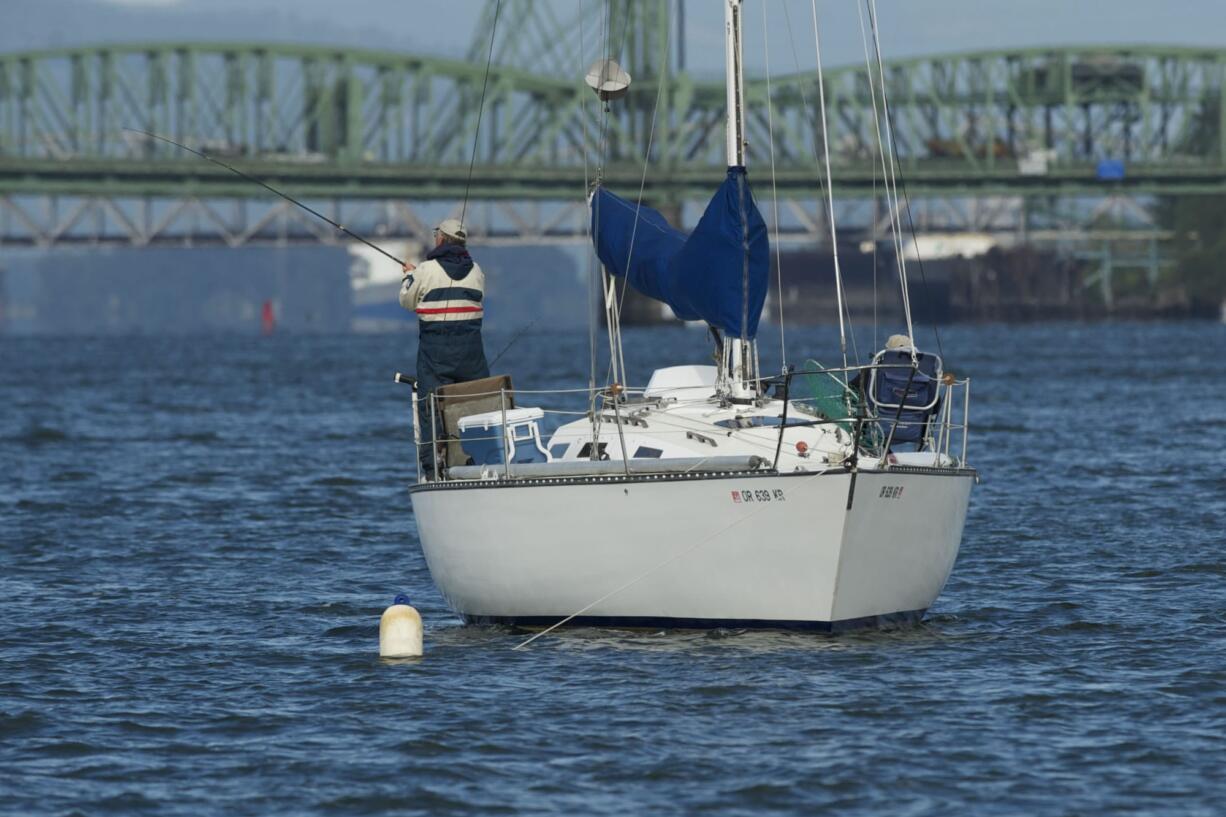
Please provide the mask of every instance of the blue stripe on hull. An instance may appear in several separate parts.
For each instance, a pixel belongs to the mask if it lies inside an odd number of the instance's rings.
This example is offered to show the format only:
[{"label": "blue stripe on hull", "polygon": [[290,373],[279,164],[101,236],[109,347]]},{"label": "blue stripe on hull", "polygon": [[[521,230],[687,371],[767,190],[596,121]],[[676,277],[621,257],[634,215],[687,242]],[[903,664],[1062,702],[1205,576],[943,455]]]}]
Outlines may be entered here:
[{"label": "blue stripe on hull", "polygon": [[[633,629],[763,629],[839,633],[858,630],[914,625],[920,622],[926,612],[925,609],[835,621],[678,618],[660,617],[623,617],[579,616],[567,622],[566,627],[603,627]],[[549,627],[557,623],[560,617],[550,616],[506,617],[496,616],[474,616],[464,615],[467,624],[501,624],[535,628]]]}]

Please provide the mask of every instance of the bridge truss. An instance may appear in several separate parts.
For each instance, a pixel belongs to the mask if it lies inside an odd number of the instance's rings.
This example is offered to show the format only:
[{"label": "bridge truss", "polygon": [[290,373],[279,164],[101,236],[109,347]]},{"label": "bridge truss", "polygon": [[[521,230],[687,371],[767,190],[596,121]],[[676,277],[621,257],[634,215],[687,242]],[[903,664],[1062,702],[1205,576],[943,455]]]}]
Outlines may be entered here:
[{"label": "bridge truss", "polygon": [[[424,240],[436,218],[457,213],[468,169],[484,72],[484,36],[477,37],[470,61],[409,54],[262,43],[159,43],[0,54],[0,246],[244,244],[252,242],[341,242],[331,229],[225,171],[125,128],[154,131],[212,153],[376,238]],[[885,72],[903,178],[919,230],[1067,237],[1140,230],[1160,239],[1145,207],[1149,197],[1226,193],[1226,51],[1161,47],[1089,47],[981,52],[890,61]],[[528,2],[497,46],[472,173],[468,217],[475,240],[494,242],[581,242],[585,226],[584,191],[596,177],[632,196],[642,182],[646,200],[692,217],[722,175],[723,87],[688,74],[668,41],[669,3],[635,3],[639,17],[605,26],[624,33],[614,50],[635,74],[633,92],[607,115],[577,78],[600,50],[598,30],[582,31],[587,54],[579,53],[578,38],[548,36],[581,23],[561,16],[556,4]],[[760,200],[768,198],[772,147],[784,239],[814,242],[826,240],[816,76],[805,73],[747,83],[750,158]],[[869,80],[863,66],[826,71],[833,172],[841,228],[866,236],[886,225]],[[604,126],[608,148],[596,150]]]}]

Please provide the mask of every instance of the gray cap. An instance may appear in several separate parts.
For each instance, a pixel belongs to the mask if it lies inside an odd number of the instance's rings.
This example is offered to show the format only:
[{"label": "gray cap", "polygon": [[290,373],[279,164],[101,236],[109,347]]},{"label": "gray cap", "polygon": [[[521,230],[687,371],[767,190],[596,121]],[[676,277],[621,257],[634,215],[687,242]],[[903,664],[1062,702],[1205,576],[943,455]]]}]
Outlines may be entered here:
[{"label": "gray cap", "polygon": [[435,229],[439,232],[447,236],[463,241],[467,240],[467,234],[466,230],[458,219],[448,218],[440,222]]}]

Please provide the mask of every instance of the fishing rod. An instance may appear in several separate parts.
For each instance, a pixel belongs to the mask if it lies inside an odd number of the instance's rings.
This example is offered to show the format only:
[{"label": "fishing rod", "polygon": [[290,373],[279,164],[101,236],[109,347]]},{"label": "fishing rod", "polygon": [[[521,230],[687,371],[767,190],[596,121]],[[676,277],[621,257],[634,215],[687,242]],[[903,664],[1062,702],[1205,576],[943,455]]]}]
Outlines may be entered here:
[{"label": "fishing rod", "polygon": [[[265,182],[238,169],[202,151],[194,149],[162,135],[140,129],[124,128],[125,131],[141,134],[177,147],[232,172],[244,179],[254,183],[331,225],[338,230],[381,254],[405,268],[406,262],[298,200],[278,190]],[[543,317],[539,316],[518,331],[488,365],[492,366],[529,330]]]},{"label": "fishing rod", "polygon": [[343,233],[367,246],[399,264],[402,268],[406,267],[406,262],[298,200],[276,189],[265,182],[242,171],[204,152],[187,146],[164,136],[140,129],[124,128],[125,131],[136,133],[170,144],[204,159],[264,188],[276,195],[324,221]]}]

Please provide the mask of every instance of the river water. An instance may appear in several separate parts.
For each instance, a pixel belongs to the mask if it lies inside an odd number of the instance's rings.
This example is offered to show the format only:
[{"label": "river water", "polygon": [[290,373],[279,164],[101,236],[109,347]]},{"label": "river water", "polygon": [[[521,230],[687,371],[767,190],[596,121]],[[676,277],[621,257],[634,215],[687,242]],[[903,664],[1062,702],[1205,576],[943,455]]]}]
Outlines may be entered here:
[{"label": "river water", "polygon": [[[954,575],[921,627],[834,637],[792,633],[563,631],[511,652],[524,635],[506,628],[464,627],[446,608],[424,567],[405,487],[414,475],[407,388],[392,384],[393,370],[413,370],[410,336],[99,338],[0,338],[0,814],[812,814],[912,815],[1221,814],[1226,797],[1226,469],[1226,325],[1194,323],[949,327],[940,338],[948,368],[973,378],[971,461],[981,472]],[[587,333],[529,333],[497,366],[528,388],[587,383]],[[376,658],[378,615],[398,591],[408,593],[427,621],[425,659],[389,664]],[[629,331],[628,365],[643,381],[653,365],[705,361],[703,336],[680,328]],[[790,331],[792,355],[835,359],[830,330]],[[778,366],[777,339],[763,333],[768,366]]]}]

